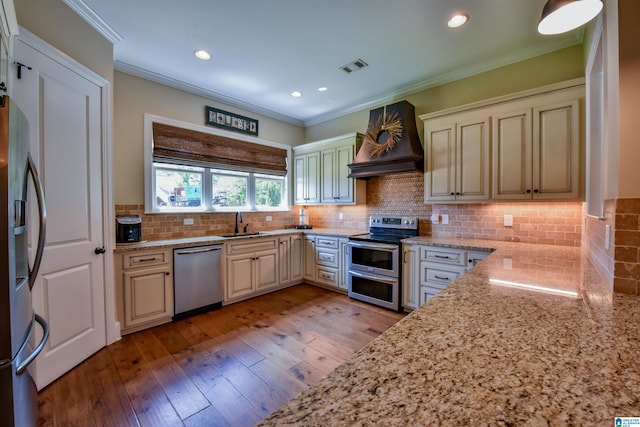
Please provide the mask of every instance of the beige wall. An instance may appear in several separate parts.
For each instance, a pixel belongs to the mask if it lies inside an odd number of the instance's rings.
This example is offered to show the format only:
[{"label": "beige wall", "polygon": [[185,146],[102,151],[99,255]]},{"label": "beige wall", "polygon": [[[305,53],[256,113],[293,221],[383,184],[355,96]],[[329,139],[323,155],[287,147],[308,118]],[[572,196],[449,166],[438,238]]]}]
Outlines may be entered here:
[{"label": "beige wall", "polygon": [[113,82],[113,45],[102,36],[60,0],[15,0],[16,13],[19,25],[28,30],[109,81]]},{"label": "beige wall", "polygon": [[[516,92],[576,78],[584,77],[583,52],[582,44],[570,47],[476,75],[422,91],[399,99],[406,99],[415,106],[416,114],[420,115]],[[307,127],[304,141],[310,142],[356,131],[365,132],[369,118],[369,108],[340,118]],[[421,123],[418,119],[419,133],[422,134]]]},{"label": "beige wall", "polygon": [[144,139],[143,118],[146,113],[204,126],[204,116],[205,106],[215,107],[259,120],[259,138],[289,145],[298,145],[304,138],[303,128],[251,112],[232,107],[219,102],[116,71],[114,77],[114,139],[113,148],[114,170],[114,192],[115,204],[144,204]]}]

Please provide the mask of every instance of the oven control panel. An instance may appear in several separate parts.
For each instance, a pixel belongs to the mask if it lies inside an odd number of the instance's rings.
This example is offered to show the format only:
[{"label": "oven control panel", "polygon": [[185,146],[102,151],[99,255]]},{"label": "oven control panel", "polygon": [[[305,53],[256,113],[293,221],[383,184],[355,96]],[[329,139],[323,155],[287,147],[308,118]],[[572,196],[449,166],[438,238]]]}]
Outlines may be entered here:
[{"label": "oven control panel", "polygon": [[414,230],[418,229],[418,218],[414,217],[402,217],[374,216],[370,216],[370,220],[369,225],[371,227],[383,228],[396,229],[405,229]]}]

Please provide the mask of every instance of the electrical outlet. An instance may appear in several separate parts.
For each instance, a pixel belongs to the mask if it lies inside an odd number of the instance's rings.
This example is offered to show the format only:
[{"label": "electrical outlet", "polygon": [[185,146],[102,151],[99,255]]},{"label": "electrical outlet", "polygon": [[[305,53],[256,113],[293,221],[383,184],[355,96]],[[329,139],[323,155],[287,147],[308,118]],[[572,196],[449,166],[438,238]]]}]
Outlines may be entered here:
[{"label": "electrical outlet", "polygon": [[344,217],[342,212],[339,212],[338,215],[338,220],[343,220]]},{"label": "electrical outlet", "polygon": [[504,215],[504,226],[507,227],[512,227],[513,225],[513,215]]},{"label": "electrical outlet", "polygon": [[272,221],[272,216],[266,216],[266,221],[268,222]]},{"label": "electrical outlet", "polygon": [[183,222],[184,225],[193,225],[194,221],[192,218],[185,218]]},{"label": "electrical outlet", "polygon": [[441,220],[442,224],[449,224],[449,219],[448,214],[442,214],[441,216]]}]

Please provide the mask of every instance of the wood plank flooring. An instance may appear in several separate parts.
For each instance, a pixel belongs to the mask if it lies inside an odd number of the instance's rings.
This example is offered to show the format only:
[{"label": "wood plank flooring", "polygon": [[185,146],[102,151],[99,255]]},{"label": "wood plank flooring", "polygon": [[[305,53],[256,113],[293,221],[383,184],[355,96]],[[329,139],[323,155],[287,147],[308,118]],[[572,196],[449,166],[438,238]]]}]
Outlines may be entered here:
[{"label": "wood plank flooring", "polygon": [[347,296],[309,285],[299,285],[225,307],[218,310],[125,336],[119,341],[100,351],[39,393],[39,426],[252,426],[307,387],[316,382],[405,315],[351,300]]}]

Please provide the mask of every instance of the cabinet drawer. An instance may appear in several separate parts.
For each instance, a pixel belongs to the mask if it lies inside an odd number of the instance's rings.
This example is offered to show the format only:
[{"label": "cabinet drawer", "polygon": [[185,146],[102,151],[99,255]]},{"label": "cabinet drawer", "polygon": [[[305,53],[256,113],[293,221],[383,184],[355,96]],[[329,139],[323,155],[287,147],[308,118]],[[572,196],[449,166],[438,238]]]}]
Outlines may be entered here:
[{"label": "cabinet drawer", "polygon": [[316,237],[316,247],[319,248],[325,248],[338,249],[339,245],[338,240],[338,238],[328,237]]},{"label": "cabinet drawer", "polygon": [[233,243],[226,243],[226,253],[229,255],[251,253],[257,252],[259,251],[277,249],[277,239],[272,238],[268,238],[260,239],[253,238],[248,241]]},{"label": "cabinet drawer", "polygon": [[441,284],[445,286],[456,280],[465,273],[466,269],[463,267],[457,267],[451,266],[451,267],[430,263],[423,262],[421,265],[421,277],[420,282],[422,286],[426,285],[428,283],[437,284]]},{"label": "cabinet drawer", "polygon": [[456,249],[433,247],[421,247],[421,260],[437,263],[466,266],[466,251]]},{"label": "cabinet drawer", "polygon": [[156,251],[152,252],[137,252],[125,254],[123,256],[123,269],[129,269],[160,265],[169,263],[170,259],[169,251]]},{"label": "cabinet drawer", "polygon": [[318,267],[316,273],[316,278],[318,282],[329,285],[338,287],[338,278],[339,276],[337,270],[332,269],[328,268]]},{"label": "cabinet drawer", "polygon": [[316,264],[331,267],[338,268],[339,257],[338,256],[338,252],[329,250],[318,249],[316,253]]}]

